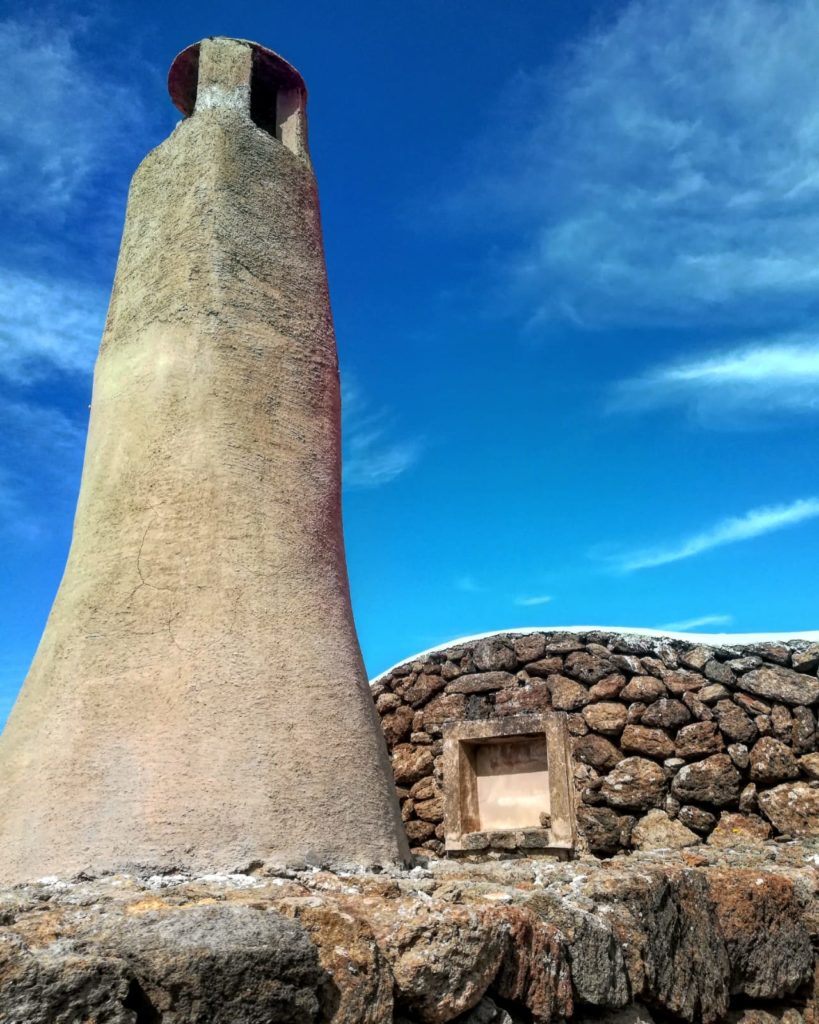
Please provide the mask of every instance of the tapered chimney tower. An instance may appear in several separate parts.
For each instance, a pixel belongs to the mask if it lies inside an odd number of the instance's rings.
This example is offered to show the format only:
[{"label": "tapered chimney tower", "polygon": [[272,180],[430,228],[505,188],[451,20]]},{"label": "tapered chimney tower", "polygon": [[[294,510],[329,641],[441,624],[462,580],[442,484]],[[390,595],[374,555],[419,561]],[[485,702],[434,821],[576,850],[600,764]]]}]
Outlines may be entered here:
[{"label": "tapered chimney tower", "polygon": [[340,515],[339,386],[316,189],[307,143],[304,83],[295,68],[257,43],[213,37],[182,51],[170,68],[169,93],[185,117],[168,139],[146,157],[133,178],[116,278],[96,370],[84,471],[67,567],[33,665],[0,743],[0,879],[7,882],[86,870],[156,869],[231,870],[259,861],[275,864],[372,864],[408,858],[385,745],[371,700],[351,612]]}]

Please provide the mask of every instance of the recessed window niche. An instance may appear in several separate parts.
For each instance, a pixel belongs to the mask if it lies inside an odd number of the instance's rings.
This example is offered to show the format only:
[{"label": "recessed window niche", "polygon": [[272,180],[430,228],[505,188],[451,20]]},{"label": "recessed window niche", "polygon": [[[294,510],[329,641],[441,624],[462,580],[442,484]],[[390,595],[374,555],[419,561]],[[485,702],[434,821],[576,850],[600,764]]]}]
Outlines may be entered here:
[{"label": "recessed window niche", "polygon": [[497,720],[462,721],[449,725],[444,732],[444,773],[445,843],[448,852],[478,851],[493,848],[565,853],[573,848],[575,839],[575,822],[568,733],[565,714],[555,712],[542,715],[526,715]]}]

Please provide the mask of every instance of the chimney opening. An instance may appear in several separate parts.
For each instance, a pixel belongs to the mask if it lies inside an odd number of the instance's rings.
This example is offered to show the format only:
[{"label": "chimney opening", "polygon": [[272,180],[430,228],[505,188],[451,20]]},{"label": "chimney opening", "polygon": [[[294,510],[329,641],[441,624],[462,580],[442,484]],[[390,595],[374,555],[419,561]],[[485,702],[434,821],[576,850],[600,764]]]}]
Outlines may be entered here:
[{"label": "chimney opening", "polygon": [[277,115],[279,83],[275,70],[262,52],[255,50],[253,56],[250,89],[250,115],[253,122],[264,131],[281,141],[281,133]]}]

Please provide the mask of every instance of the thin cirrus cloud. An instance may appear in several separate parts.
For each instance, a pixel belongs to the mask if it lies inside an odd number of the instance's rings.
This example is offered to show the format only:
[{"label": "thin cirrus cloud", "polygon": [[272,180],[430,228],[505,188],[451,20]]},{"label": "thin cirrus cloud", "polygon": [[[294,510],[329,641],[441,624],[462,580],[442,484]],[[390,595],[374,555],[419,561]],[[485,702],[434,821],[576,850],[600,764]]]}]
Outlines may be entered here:
[{"label": "thin cirrus cloud", "polygon": [[712,614],[666,623],[658,627],[659,629],[666,630],[673,632],[683,632],[702,628],[708,626],[725,626],[730,625],[733,621],[733,617],[729,615],[717,614]]},{"label": "thin cirrus cloud", "polygon": [[[14,97],[14,102],[0,105],[0,152],[14,155],[0,162],[0,195],[12,209],[52,217],[84,197],[89,184],[103,165],[109,165],[124,150],[131,150],[133,133],[142,127],[146,116],[134,82],[103,80],[80,52],[80,34],[89,21],[41,16],[0,20],[0,94]],[[139,64],[135,56],[132,67]]]},{"label": "thin cirrus cloud", "polygon": [[71,281],[7,272],[0,273],[0,376],[15,384],[26,384],[57,371],[79,374],[91,373],[105,318],[106,296],[98,289],[80,286]]},{"label": "thin cirrus cloud", "polygon": [[741,308],[746,322],[779,323],[814,296],[819,286],[816,239],[819,234],[819,152],[815,143],[819,121],[819,6],[812,0],[631,0],[582,38],[559,63],[519,75],[502,96],[490,127],[469,155],[467,183],[450,203],[454,215],[470,225],[508,224],[509,251],[504,262],[516,300],[533,319],[566,318],[581,324],[684,322],[707,315],[711,321]]},{"label": "thin cirrus cloud", "polygon": [[684,409],[692,418],[707,424],[728,426],[770,419],[781,415],[819,413],[819,340],[802,336],[789,336],[765,342],[755,341],[705,356],[658,365],[641,376],[617,383],[612,391],[611,408],[618,411],[640,412],[654,408],[674,406]]},{"label": "thin cirrus cloud", "polygon": [[374,407],[365,397],[357,383],[347,378],[342,385],[343,465],[343,480],[346,487],[357,489],[372,489],[388,484],[412,468],[421,457],[422,445],[418,439],[395,439],[389,415],[385,409]]},{"label": "thin cirrus cloud", "polygon": [[514,602],[517,607],[539,607],[551,603],[554,598],[550,595],[533,595],[529,596],[520,596],[516,598]]},{"label": "thin cirrus cloud", "polygon": [[604,558],[611,568],[618,572],[627,573],[658,567],[688,559],[718,548],[756,538],[819,517],[819,497],[808,497],[791,503],[753,509],[742,515],[724,519],[707,529],[668,546],[635,550],[612,556],[608,555]]}]

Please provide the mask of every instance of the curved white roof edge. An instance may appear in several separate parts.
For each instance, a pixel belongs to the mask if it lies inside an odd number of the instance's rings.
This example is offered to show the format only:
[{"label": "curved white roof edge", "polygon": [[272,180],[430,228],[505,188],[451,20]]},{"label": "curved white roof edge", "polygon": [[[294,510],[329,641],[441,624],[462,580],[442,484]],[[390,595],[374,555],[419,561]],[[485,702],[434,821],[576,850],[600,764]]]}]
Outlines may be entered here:
[{"label": "curved white roof edge", "polygon": [[658,629],[616,626],[581,625],[577,626],[537,626],[497,630],[455,639],[420,652],[403,659],[369,681],[371,685],[388,675],[396,668],[434,653],[500,635],[524,635],[536,632],[582,633],[591,632],[613,633],[624,635],[691,641],[708,645],[738,645],[796,640],[819,642],[819,630],[806,631],[757,633],[710,633],[674,632]]}]

